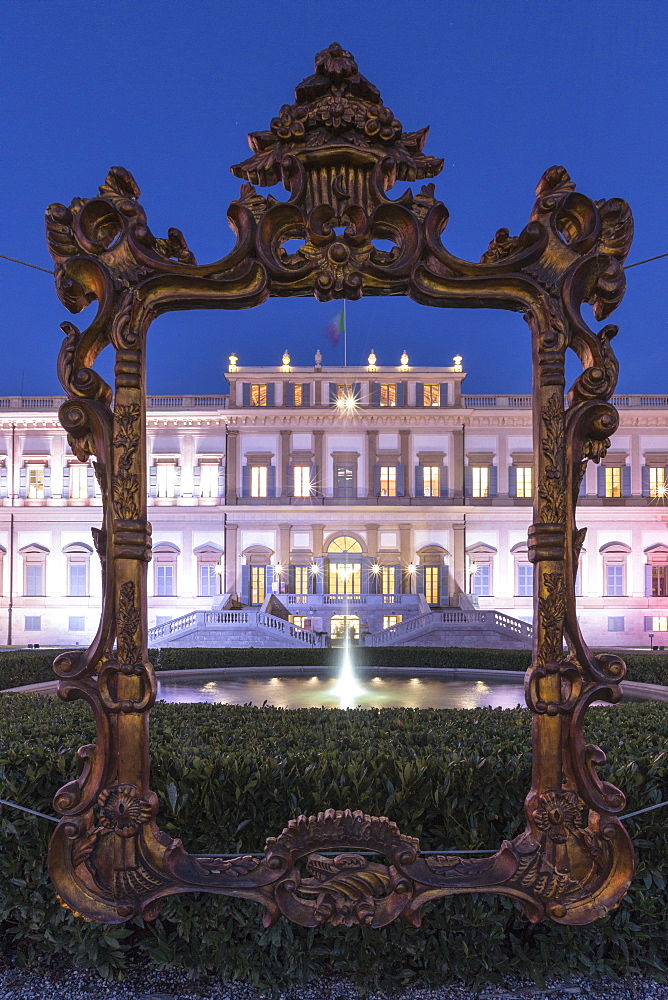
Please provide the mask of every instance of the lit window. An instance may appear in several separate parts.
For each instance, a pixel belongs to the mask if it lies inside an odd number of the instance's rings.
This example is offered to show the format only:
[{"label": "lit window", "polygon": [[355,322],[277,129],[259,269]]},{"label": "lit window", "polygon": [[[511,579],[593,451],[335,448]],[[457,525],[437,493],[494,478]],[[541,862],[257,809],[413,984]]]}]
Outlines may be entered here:
[{"label": "lit window", "polygon": [[267,384],[251,384],[250,402],[252,406],[267,406]]},{"label": "lit window", "polygon": [[250,473],[250,493],[251,497],[267,497],[267,475],[268,471],[266,466],[251,466]]},{"label": "lit window", "polygon": [[396,477],[397,469],[393,466],[388,467],[380,466],[380,496],[393,497],[397,496],[396,485]]},{"label": "lit window", "polygon": [[436,467],[423,467],[423,495],[426,497],[438,497],[440,494],[440,469],[437,465]]},{"label": "lit window", "polygon": [[293,398],[295,406],[303,406],[303,388],[302,384],[295,384],[293,388]]},{"label": "lit window", "polygon": [[668,596],[668,566],[664,565],[655,565],[651,567],[651,597],[664,597]]},{"label": "lit window", "polygon": [[383,627],[384,629],[396,626],[402,622],[403,616],[401,615],[387,615],[383,617]]},{"label": "lit window", "polygon": [[523,597],[529,597],[533,596],[533,566],[530,564],[519,563],[517,566],[517,595]]},{"label": "lit window", "polygon": [[303,629],[305,628],[307,620],[307,616],[301,615],[292,615],[288,617],[290,621],[295,627]]},{"label": "lit window", "polygon": [[28,499],[44,499],[44,466],[30,466],[27,470],[27,495]]},{"label": "lit window", "polygon": [[[605,497],[614,498],[620,498],[622,495],[622,469],[619,467],[606,467],[604,470]],[[664,471],[662,470],[652,470],[655,471]]]},{"label": "lit window", "polygon": [[666,485],[665,467],[649,467],[649,493],[650,497],[662,497],[666,495]]},{"label": "lit window", "polygon": [[489,467],[485,466],[471,466],[472,480],[472,497],[477,498],[487,498],[489,495]]},{"label": "lit window", "polygon": [[309,585],[310,567],[306,566],[294,566],[294,593],[298,595],[305,595],[309,593]]},{"label": "lit window", "polygon": [[396,593],[395,586],[395,566],[382,566],[380,574],[381,592],[384,595],[393,595]]},{"label": "lit window", "polygon": [[362,553],[362,548],[360,542],[352,536],[342,535],[332,540],[329,544],[327,549],[328,553],[339,553],[343,552],[356,553]]},{"label": "lit window", "polygon": [[329,562],[329,593],[333,594],[348,595],[359,595],[361,592],[361,562]]},{"label": "lit window", "polygon": [[80,632],[85,631],[85,616],[69,616],[68,631],[73,632],[78,631]]},{"label": "lit window", "polygon": [[200,563],[199,572],[200,596],[209,597],[219,594],[219,575],[216,571],[216,565],[209,563]]},{"label": "lit window", "polygon": [[265,599],[265,590],[266,570],[266,566],[250,566],[250,604],[255,605],[262,604]]},{"label": "lit window", "polygon": [[424,566],[424,594],[426,602],[430,605],[439,605],[439,566]]},{"label": "lit window", "polygon": [[432,406],[440,406],[440,385],[425,385],[423,387],[423,404],[425,407]]},{"label": "lit window", "polygon": [[200,476],[201,498],[217,498],[219,495],[219,463],[210,462],[208,463],[200,463]]},{"label": "lit window", "polygon": [[653,616],[646,619],[646,626],[645,631],[660,632],[664,632],[668,631],[668,616]]},{"label": "lit window", "polygon": [[380,384],[380,406],[388,406],[392,407],[396,406],[397,394],[397,389],[396,384]]},{"label": "lit window", "polygon": [[86,596],[88,591],[88,569],[87,560],[81,558],[76,561],[71,559],[68,563],[68,596],[75,597],[79,597]]},{"label": "lit window", "polygon": [[84,499],[88,497],[88,465],[73,464],[69,466],[69,495],[70,499]]},{"label": "lit window", "polygon": [[533,496],[532,483],[532,466],[518,466],[516,469],[516,496],[519,498],[529,498]]},{"label": "lit window", "polygon": [[624,617],[620,616],[613,616],[608,618],[608,632],[624,632],[625,626]]},{"label": "lit window", "polygon": [[311,471],[310,466],[293,466],[293,489],[295,497],[307,497],[311,495]]},{"label": "lit window", "polygon": [[624,596],[624,565],[620,564],[608,564],[606,567],[606,596],[613,597]]}]

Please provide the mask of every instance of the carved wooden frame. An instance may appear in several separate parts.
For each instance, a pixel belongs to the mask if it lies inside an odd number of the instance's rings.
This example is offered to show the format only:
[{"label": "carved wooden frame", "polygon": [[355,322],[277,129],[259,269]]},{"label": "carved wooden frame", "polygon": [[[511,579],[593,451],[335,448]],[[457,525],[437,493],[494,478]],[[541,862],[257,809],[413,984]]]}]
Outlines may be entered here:
[{"label": "carved wooden frame", "polygon": [[[529,918],[585,925],[618,904],[634,871],[632,844],[619,819],[625,796],[596,773],[606,756],[583,740],[583,718],[593,700],[618,701],[625,663],[615,655],[592,655],[579,632],[573,587],[585,529],[576,528],[575,507],[587,461],[603,457],[619,420],[611,402],[618,365],[610,345],[616,326],[593,333],[580,314],[586,302],[601,321],[620,303],[625,285],[623,266],[634,228],[630,210],[622,200],[593,201],[578,192],[564,167],[552,167],[542,176],[528,224],[516,238],[500,228],[479,263],[457,259],[440,242],[449,216],[430,183],[393,201],[386,194],[396,181],[427,180],[440,172],[443,162],[422,153],[427,129],[407,134],[347,52],[333,44],[315,57],[315,73],[297,87],[295,104],[283,107],[268,131],[251,134],[252,157],[231,169],[245,182],[227,214],[237,242],[227,257],[199,266],[178,229],[156,239],[148,227],[135,182],[126,169],[112,168],[97,197],[47,209],[47,233],[60,299],[75,314],[96,300],[97,316],[83,332],[67,322],[57,371],[68,397],[59,413],[75,455],[84,462],[93,456],[103,498],[103,527],[92,530],[104,573],[103,608],[97,635],[88,650],[64,653],[55,660],[61,699],[86,699],[96,716],[97,743],[79,750],[84,770],[56,794],[55,807],[63,815],[50,843],[50,877],[65,905],[91,920],[114,923],[140,913],[153,918],[166,894],[198,890],[253,899],[263,905],[265,924],[283,914],[306,927],[330,923],[385,925],[398,917],[417,926],[424,902],[459,892],[501,893],[518,898]],[[168,310],[248,308],[274,295],[356,299],[363,295],[406,295],[428,306],[508,309],[523,313],[532,333],[535,520],[529,531],[529,556],[534,565],[534,658],[526,677],[526,700],[533,717],[533,779],[525,804],[526,830],[482,861],[420,855],[419,844],[386,818],[345,810],[292,819],[278,838],[268,838],[264,858],[195,857],[156,827],[157,798],[149,788],[148,716],[156,694],[155,675],[147,656],[147,568],[151,555],[151,527],[147,520],[145,350],[147,330],[155,318]],[[114,391],[92,368],[97,355],[110,343],[116,351]],[[584,367],[564,402],[566,348],[573,348]],[[281,181],[291,196],[283,203],[254,189]],[[377,250],[373,240],[391,240],[392,251]],[[303,243],[290,254],[281,245],[296,238]],[[370,862],[366,851],[379,853],[387,863]]]}]

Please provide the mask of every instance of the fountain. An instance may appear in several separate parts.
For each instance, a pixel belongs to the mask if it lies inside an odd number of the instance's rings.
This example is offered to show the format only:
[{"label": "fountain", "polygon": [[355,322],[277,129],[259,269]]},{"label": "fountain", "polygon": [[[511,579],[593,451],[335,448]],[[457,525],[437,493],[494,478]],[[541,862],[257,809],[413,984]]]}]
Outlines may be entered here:
[{"label": "fountain", "polygon": [[367,693],[365,688],[360,684],[355,673],[351,657],[350,634],[350,629],[346,626],[344,630],[345,636],[341,663],[338,678],[332,692],[339,699],[341,708],[345,709],[355,707],[356,700]]}]

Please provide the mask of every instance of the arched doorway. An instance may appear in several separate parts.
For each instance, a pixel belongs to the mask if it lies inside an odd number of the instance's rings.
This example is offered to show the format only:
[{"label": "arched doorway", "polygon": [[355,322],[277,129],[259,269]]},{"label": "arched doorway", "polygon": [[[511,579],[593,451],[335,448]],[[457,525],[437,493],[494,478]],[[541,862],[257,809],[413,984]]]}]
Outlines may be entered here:
[{"label": "arched doorway", "polygon": [[362,590],[362,555],[363,551],[361,542],[353,536],[348,534],[338,536],[331,540],[327,548],[327,555],[326,568],[327,591],[330,595],[345,596],[353,596],[360,595]]}]

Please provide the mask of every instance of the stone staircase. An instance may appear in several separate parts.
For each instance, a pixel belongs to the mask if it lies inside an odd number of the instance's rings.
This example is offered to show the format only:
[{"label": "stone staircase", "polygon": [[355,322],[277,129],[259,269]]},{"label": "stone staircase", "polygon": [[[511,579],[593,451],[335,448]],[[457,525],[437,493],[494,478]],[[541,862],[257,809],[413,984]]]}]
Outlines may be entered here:
[{"label": "stone staircase", "polygon": [[493,648],[526,649],[531,647],[533,629],[531,625],[493,610],[476,610],[449,609],[441,611],[434,611],[409,619],[375,634],[367,636],[365,645],[373,647],[402,646],[447,646]]},{"label": "stone staircase", "polygon": [[284,619],[260,610],[243,610],[194,611],[148,630],[149,647],[218,648],[222,647],[289,648],[319,648],[327,645],[326,637],[297,627]]}]

